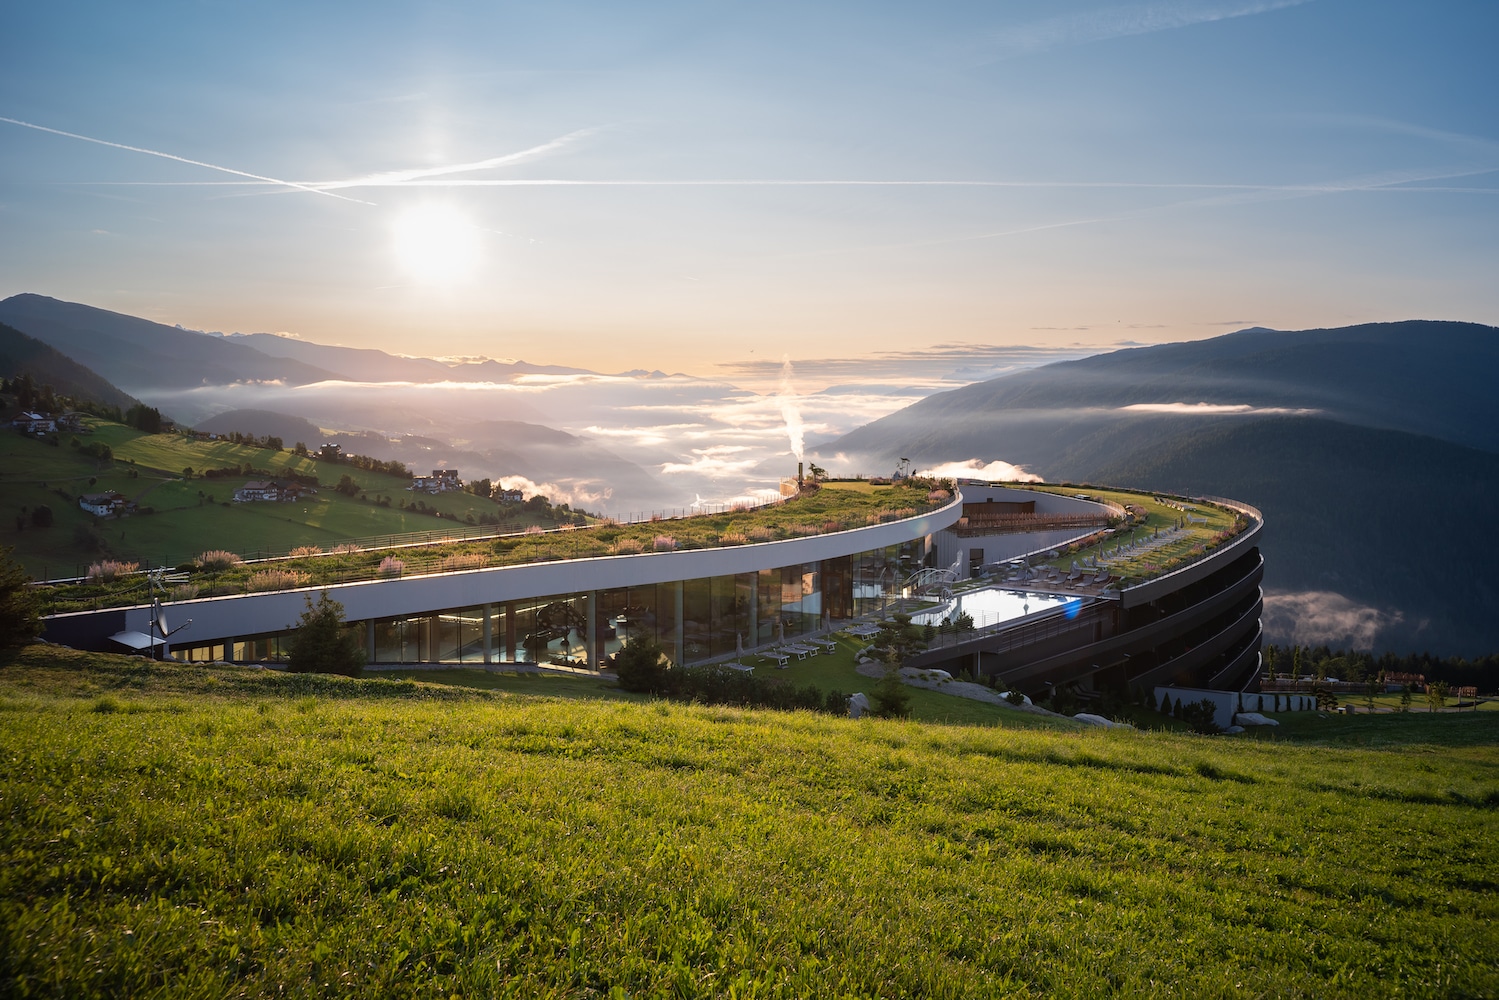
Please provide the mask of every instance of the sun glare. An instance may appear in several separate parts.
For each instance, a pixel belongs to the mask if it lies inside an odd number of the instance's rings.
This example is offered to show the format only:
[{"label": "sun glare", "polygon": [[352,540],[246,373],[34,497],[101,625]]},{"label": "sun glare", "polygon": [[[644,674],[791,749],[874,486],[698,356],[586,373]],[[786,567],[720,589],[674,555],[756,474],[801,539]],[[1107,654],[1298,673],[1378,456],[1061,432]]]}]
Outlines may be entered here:
[{"label": "sun glare", "polygon": [[414,278],[426,284],[450,284],[463,280],[473,273],[479,261],[480,245],[478,229],[456,209],[446,205],[424,205],[410,209],[397,218],[394,230],[394,247],[402,267]]}]

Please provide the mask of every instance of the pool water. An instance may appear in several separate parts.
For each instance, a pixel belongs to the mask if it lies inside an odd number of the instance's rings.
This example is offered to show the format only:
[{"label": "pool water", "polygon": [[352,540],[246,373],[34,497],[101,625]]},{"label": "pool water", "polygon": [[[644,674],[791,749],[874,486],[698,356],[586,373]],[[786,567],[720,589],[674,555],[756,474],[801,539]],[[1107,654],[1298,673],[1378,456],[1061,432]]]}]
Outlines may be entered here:
[{"label": "pool water", "polygon": [[1082,600],[1077,598],[991,587],[962,593],[933,610],[912,615],[912,623],[939,625],[945,617],[954,617],[965,612],[973,618],[975,628],[983,628],[1041,612],[1067,607],[1071,618],[1081,608]]}]

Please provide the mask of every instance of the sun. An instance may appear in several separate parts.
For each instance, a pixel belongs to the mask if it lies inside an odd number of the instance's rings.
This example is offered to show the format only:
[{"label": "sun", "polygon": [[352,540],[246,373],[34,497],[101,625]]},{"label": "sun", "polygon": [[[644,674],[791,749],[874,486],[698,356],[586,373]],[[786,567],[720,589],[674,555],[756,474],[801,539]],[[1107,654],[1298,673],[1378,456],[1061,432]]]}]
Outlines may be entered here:
[{"label": "sun", "polygon": [[441,204],[425,204],[408,209],[396,218],[394,229],[394,249],[402,266],[412,277],[425,284],[442,285],[457,283],[471,276],[477,268],[480,257],[480,232],[473,222],[452,206]]}]

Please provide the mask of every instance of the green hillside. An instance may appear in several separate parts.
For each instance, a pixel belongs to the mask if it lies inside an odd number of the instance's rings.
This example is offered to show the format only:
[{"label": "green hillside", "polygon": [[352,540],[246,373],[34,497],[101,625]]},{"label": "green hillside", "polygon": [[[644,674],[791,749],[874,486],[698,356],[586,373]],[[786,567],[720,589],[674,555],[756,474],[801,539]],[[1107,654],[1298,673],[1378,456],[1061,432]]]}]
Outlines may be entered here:
[{"label": "green hillside", "polygon": [[[210,548],[246,553],[284,553],[298,546],[330,547],[346,540],[436,530],[503,515],[508,530],[522,530],[532,524],[554,524],[547,515],[498,506],[468,493],[412,494],[403,477],[295,455],[291,452],[224,441],[201,441],[182,434],[149,434],[118,424],[86,417],[84,434],[61,433],[56,444],[0,429],[0,542],[15,546],[17,557],[34,577],[78,576],[93,561],[106,557],[155,565],[177,565]],[[205,478],[204,473],[236,466],[282,475],[287,471],[318,477],[322,488],[296,503],[230,503],[234,490],[260,473]],[[78,495],[114,490],[140,504],[141,514],[101,521],[77,507]],[[348,474],[361,490],[349,497],[331,488]],[[44,505],[53,513],[51,527],[34,526],[34,510]],[[87,450],[110,448],[111,458],[92,457]],[[419,502],[443,518],[409,508]]]},{"label": "green hillside", "polygon": [[12,996],[584,996],[779,997],[1172,996],[1473,997],[1499,994],[1499,824],[1499,713],[1431,716],[1388,749],[1349,748],[1335,738],[1303,744],[1157,734],[1029,731],[456,690],[403,681],[359,681],[233,668],[192,668],[34,647],[0,662],[0,802],[0,989]]}]

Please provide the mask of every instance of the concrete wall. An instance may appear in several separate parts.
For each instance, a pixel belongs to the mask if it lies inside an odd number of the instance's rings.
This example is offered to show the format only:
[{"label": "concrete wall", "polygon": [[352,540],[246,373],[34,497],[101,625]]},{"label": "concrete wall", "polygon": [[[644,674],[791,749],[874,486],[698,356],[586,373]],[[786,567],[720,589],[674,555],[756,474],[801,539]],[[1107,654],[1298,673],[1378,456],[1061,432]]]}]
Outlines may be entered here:
[{"label": "concrete wall", "polygon": [[1305,694],[1282,694],[1278,696],[1271,694],[1247,693],[1162,686],[1154,688],[1154,703],[1158,709],[1163,696],[1169,696],[1173,704],[1179,699],[1184,706],[1200,702],[1205,699],[1212,701],[1215,707],[1214,722],[1223,730],[1233,725],[1233,716],[1241,710],[1245,712],[1307,711],[1316,709],[1315,697]]},{"label": "concrete wall", "polygon": [[[983,564],[1007,561],[1056,548],[1094,533],[1096,528],[1039,531],[1028,533],[1012,532],[960,537],[952,531],[943,531],[934,538],[936,552],[935,566],[945,568],[958,561],[958,579],[969,579],[970,553],[972,549],[983,549]],[[971,504],[988,502],[1035,502],[1037,515],[1108,515],[1116,513],[1109,505],[1041,491],[1026,490],[969,480],[958,480],[963,502]]]}]

